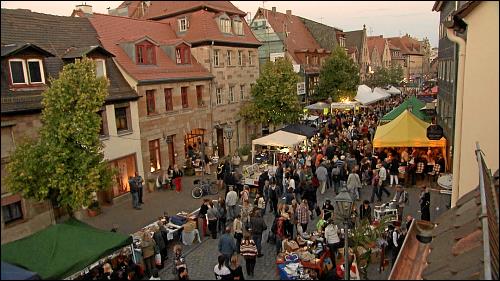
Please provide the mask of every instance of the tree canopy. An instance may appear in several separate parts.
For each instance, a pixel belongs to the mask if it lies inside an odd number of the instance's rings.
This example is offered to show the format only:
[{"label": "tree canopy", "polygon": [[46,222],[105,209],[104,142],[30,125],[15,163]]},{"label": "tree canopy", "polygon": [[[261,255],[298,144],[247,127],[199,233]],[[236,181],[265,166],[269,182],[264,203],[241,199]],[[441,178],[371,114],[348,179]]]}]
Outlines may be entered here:
[{"label": "tree canopy", "polygon": [[347,97],[353,98],[355,94],[360,80],[359,75],[359,68],[351,58],[347,54],[343,48],[338,46],[332,52],[329,58],[327,58],[320,71],[319,81],[314,96],[310,97],[313,101],[325,100],[332,97],[332,101],[338,101],[342,98]]},{"label": "tree canopy", "polygon": [[400,65],[396,66],[391,66],[388,68],[378,67],[373,74],[369,76],[366,82],[367,85],[372,88],[377,87],[384,87],[388,85],[399,85],[402,80],[404,76],[402,67]]},{"label": "tree canopy", "polygon": [[18,146],[12,155],[7,167],[8,174],[6,180],[9,189],[14,192],[21,192],[23,197],[38,200],[51,200],[71,213],[83,206],[88,206],[92,199],[93,192],[107,188],[111,186],[113,172],[104,159],[99,133],[101,124],[101,118],[97,113],[103,105],[107,92],[107,80],[96,76],[96,65],[91,59],[84,59],[71,64],[65,65],[58,79],[50,79],[50,86],[43,94],[40,137],[36,140],[28,141]]},{"label": "tree canopy", "polygon": [[240,115],[246,120],[257,124],[266,123],[277,125],[285,123],[294,123],[300,119],[302,112],[302,108],[298,99],[297,92],[298,75],[294,72],[291,62],[286,59],[279,59],[274,62],[267,62],[264,66],[261,74],[251,91],[252,100],[240,110]]}]

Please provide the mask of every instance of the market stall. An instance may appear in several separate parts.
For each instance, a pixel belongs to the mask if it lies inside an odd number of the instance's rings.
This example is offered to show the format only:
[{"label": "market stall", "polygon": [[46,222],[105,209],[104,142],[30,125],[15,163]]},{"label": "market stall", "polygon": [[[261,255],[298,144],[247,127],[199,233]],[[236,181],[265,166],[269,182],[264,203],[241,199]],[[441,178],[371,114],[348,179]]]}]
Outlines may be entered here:
[{"label": "market stall", "polygon": [[101,259],[120,251],[125,247],[129,247],[132,243],[132,236],[101,230],[93,227],[75,219],[70,219],[63,223],[50,226],[32,235],[22,239],[2,245],[1,257],[2,261],[21,266],[31,271],[38,273],[42,279],[62,279],[81,271],[87,269]]},{"label": "market stall", "polygon": [[333,113],[334,109],[349,110],[356,110],[356,109],[360,104],[359,102],[355,101],[344,101],[340,102],[335,102],[331,103],[331,110]]},{"label": "market stall", "polygon": [[393,86],[390,86],[389,89],[386,90],[386,92],[392,95],[398,95],[402,94],[401,90],[400,90]]},{"label": "market stall", "polygon": [[358,88],[357,93],[355,97],[355,100],[359,102],[363,105],[368,105],[376,102],[390,97],[391,95],[387,93],[383,89],[379,88],[375,88],[372,92],[371,88],[365,85],[359,85]]},{"label": "market stall", "polygon": [[280,130],[268,135],[252,141],[252,164],[254,163],[255,155],[255,145],[267,146],[282,147],[287,147],[291,148],[298,145],[306,140],[308,138],[305,136],[283,131]]},{"label": "market stall", "polygon": [[381,124],[385,124],[393,120],[403,113],[406,109],[407,110],[411,111],[415,116],[421,120],[426,121],[430,121],[430,117],[424,112],[419,109],[425,108],[426,103],[421,101],[414,96],[407,99],[397,107],[393,109],[380,119]]}]

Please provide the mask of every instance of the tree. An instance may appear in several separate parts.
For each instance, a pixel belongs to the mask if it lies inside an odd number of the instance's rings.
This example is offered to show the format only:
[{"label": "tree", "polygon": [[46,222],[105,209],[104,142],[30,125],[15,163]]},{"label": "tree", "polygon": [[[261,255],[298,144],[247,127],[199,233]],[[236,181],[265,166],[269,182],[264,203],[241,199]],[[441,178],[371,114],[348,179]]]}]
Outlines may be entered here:
[{"label": "tree", "polygon": [[84,59],[65,66],[57,79],[50,79],[50,86],[43,94],[42,109],[40,136],[36,141],[29,141],[18,146],[11,156],[11,160],[7,166],[8,173],[6,180],[8,188],[14,192],[21,192],[24,197],[41,201],[50,199],[58,205],[66,209],[70,215],[83,206],[88,206],[92,200],[92,193],[111,187],[113,172],[105,161],[99,136],[101,120],[97,113],[103,105],[107,92],[107,82],[105,78],[96,78],[95,64],[92,60]]},{"label": "tree", "polygon": [[290,123],[294,123],[300,119],[302,113],[302,109],[297,96],[297,88],[298,76],[294,71],[291,62],[285,59],[279,59],[275,62],[267,62],[264,67],[262,72],[251,91],[252,98],[251,102],[244,106],[240,111],[240,115],[246,120],[257,124],[262,123],[267,123],[275,125]]},{"label": "tree", "polygon": [[366,82],[367,85],[372,88],[377,87],[384,87],[388,85],[399,85],[403,78],[403,68],[399,65],[397,66],[391,66],[388,68],[378,67],[372,75],[370,75]]},{"label": "tree", "polygon": [[321,100],[325,100],[331,97],[333,101],[338,101],[342,98],[347,97],[353,98],[355,94],[360,80],[359,75],[359,68],[347,54],[344,49],[338,46],[333,51],[330,57],[325,62],[320,71],[319,82],[316,89],[315,94],[311,99],[315,101]]}]

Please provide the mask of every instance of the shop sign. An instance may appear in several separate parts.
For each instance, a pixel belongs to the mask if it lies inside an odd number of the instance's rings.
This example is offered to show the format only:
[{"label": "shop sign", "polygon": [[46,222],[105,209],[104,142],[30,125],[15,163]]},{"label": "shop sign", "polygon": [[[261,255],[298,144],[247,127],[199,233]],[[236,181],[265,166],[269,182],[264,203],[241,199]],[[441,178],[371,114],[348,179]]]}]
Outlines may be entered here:
[{"label": "shop sign", "polygon": [[297,94],[300,95],[305,95],[305,82],[301,82],[297,83]]},{"label": "shop sign", "polygon": [[440,125],[434,124],[432,125],[430,125],[427,129],[427,138],[430,140],[440,140],[443,136],[443,129]]}]

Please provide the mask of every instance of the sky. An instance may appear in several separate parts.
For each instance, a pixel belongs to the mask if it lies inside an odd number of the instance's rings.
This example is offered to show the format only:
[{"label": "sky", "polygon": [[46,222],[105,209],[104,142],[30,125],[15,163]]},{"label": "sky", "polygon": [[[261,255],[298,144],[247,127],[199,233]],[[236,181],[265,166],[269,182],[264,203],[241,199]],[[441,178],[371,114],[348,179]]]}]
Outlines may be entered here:
[{"label": "sky", "polygon": [[[384,37],[393,37],[408,34],[419,39],[427,37],[432,47],[438,47],[439,12],[432,12],[434,1],[231,1],[236,7],[253,17],[259,6],[270,9],[275,6],[277,11],[283,13],[287,10],[291,10],[292,14],[348,31],[362,29],[365,23],[368,36],[384,35]],[[35,12],[65,16],[69,16],[76,5],[84,3],[82,1],[1,1],[1,7],[13,9],[20,8],[29,9]],[[116,8],[123,1],[86,1],[86,3],[93,6],[93,11],[100,13],[107,13],[107,8]]]}]

